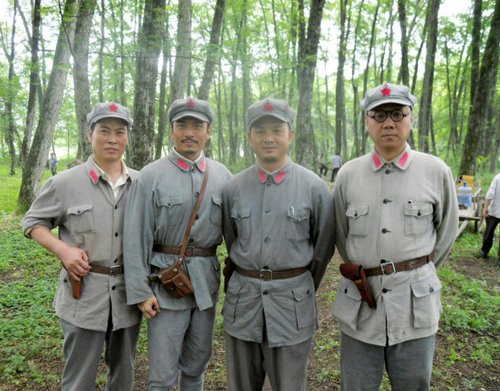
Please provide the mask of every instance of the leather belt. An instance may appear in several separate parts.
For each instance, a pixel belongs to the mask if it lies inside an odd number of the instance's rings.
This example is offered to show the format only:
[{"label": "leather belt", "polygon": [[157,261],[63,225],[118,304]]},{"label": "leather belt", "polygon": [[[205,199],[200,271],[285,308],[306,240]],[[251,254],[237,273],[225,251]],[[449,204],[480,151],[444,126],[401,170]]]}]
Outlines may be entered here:
[{"label": "leather belt", "polygon": [[393,262],[389,262],[381,263],[380,266],[367,269],[363,269],[367,277],[375,276],[380,275],[388,275],[393,274],[397,272],[408,271],[419,268],[432,261],[433,257],[433,253],[429,255],[425,256],[395,263]]},{"label": "leather belt", "polygon": [[304,267],[289,269],[285,270],[273,271],[271,269],[265,268],[258,270],[247,270],[235,265],[235,271],[244,276],[260,279],[267,281],[279,279],[285,279],[297,276],[306,272],[308,269]]},{"label": "leather belt", "polygon": [[[216,255],[216,251],[217,247],[204,248],[190,247],[186,247],[185,256],[189,257],[204,256],[212,256]],[[173,246],[165,246],[157,244],[153,244],[153,251],[159,252],[167,254],[180,255],[181,247]]]},{"label": "leather belt", "polygon": [[91,268],[90,272],[95,273],[108,275],[113,276],[121,275],[122,274],[124,269],[122,265],[118,265],[110,267],[107,267],[98,265],[90,264]]}]

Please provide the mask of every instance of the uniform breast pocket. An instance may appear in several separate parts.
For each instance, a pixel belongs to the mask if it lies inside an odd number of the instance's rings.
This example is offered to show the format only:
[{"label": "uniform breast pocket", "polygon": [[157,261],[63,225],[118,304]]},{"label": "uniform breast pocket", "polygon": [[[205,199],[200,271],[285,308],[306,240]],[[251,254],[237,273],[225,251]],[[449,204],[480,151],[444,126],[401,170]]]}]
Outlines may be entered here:
[{"label": "uniform breast pocket", "polygon": [[182,217],[182,209],[183,197],[180,195],[172,195],[158,198],[156,202],[158,211],[159,221],[161,225],[169,226],[173,225],[178,224]]},{"label": "uniform breast pocket", "polygon": [[251,213],[250,209],[239,209],[231,211],[231,217],[235,222],[237,229],[237,235],[239,239],[249,239],[251,232]]},{"label": "uniform breast pocket", "polygon": [[85,204],[68,208],[66,212],[66,222],[65,224],[70,232],[79,233],[90,233],[94,232],[94,223],[93,204]]},{"label": "uniform breast pocket", "polygon": [[424,233],[428,230],[432,228],[433,206],[429,203],[416,203],[410,202],[405,205],[404,215],[405,227],[405,235],[410,236],[416,236],[420,235]]},{"label": "uniform breast pocket", "polygon": [[350,205],[345,213],[348,218],[349,228],[349,235],[356,236],[366,236],[368,231],[368,216],[369,206],[365,204],[361,204],[357,205]]},{"label": "uniform breast pocket", "polygon": [[210,220],[212,224],[218,227],[222,226],[222,199],[218,197],[214,196],[211,197],[210,214]]},{"label": "uniform breast pocket", "polygon": [[286,235],[288,239],[293,240],[305,240],[309,238],[310,220],[310,211],[307,209],[299,209],[301,208],[294,209],[293,207],[288,209],[287,216]]}]

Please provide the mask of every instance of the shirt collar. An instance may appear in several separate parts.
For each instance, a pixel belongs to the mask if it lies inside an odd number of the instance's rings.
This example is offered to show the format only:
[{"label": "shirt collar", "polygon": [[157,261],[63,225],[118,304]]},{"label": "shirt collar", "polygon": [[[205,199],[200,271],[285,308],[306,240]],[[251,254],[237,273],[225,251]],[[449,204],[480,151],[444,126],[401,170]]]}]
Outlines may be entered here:
[{"label": "shirt collar", "polygon": [[374,171],[377,171],[385,165],[388,164],[392,164],[400,169],[404,171],[408,168],[411,162],[412,158],[412,152],[410,147],[407,142],[405,149],[401,154],[391,161],[387,161],[378,154],[374,148],[371,154],[371,166]]},{"label": "shirt collar", "polygon": [[[87,166],[89,170],[89,176],[93,184],[98,184],[100,177],[109,182],[111,182],[111,177],[100,167],[98,165],[95,161],[92,154],[87,161]],[[121,177],[124,183],[130,178],[129,170],[123,160],[121,161],[122,167],[122,173]]]},{"label": "shirt collar", "polygon": [[288,159],[284,166],[277,170],[273,172],[269,172],[263,169],[260,165],[256,164],[259,181],[263,184],[269,180],[271,180],[278,185],[283,182],[286,177],[287,176],[291,166],[291,162],[289,158]]},{"label": "shirt collar", "polygon": [[205,172],[206,165],[206,161],[205,156],[203,150],[199,157],[194,161],[189,160],[180,154],[176,151],[175,147],[173,147],[170,152],[168,157],[177,167],[186,172],[190,170],[195,167],[201,172]]}]

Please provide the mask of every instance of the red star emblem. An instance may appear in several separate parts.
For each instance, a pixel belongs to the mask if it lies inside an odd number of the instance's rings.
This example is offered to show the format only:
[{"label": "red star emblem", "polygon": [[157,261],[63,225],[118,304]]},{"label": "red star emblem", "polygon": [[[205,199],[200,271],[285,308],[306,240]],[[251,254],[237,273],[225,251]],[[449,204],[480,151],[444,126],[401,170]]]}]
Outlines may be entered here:
[{"label": "red star emblem", "polygon": [[391,94],[391,89],[386,85],[381,91],[383,96],[390,96]]},{"label": "red star emblem", "polygon": [[110,104],[109,108],[110,112],[116,112],[118,110],[118,106],[114,103]]},{"label": "red star emblem", "polygon": [[195,107],[195,103],[193,99],[189,99],[186,104],[188,108],[193,109]]},{"label": "red star emblem", "polygon": [[266,102],[263,107],[265,111],[270,112],[274,111],[273,110],[273,106],[270,102]]}]

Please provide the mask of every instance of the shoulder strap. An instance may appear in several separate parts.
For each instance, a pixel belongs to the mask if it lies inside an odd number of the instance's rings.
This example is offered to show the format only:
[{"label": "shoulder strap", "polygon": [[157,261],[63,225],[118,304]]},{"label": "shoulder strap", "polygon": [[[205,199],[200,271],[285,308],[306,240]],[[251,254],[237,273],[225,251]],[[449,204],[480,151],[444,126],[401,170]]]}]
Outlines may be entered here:
[{"label": "shoulder strap", "polygon": [[203,180],[199,194],[186,229],[184,236],[179,258],[181,261],[184,257],[191,230],[193,224],[196,219],[196,216],[200,207],[202,200],[204,196],[207,183],[208,179],[208,175],[209,167],[208,160],[205,160],[205,170]]}]

